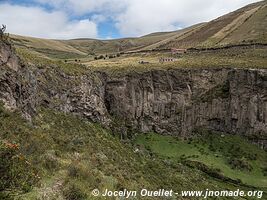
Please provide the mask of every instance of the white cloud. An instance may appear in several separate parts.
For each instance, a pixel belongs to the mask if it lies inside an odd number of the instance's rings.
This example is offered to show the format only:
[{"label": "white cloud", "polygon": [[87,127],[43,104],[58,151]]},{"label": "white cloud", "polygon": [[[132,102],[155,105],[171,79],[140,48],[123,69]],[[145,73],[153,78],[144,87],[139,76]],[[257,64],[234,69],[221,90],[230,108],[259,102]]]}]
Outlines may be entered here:
[{"label": "white cloud", "polygon": [[[178,29],[181,27],[186,27],[198,23],[211,20],[215,18],[253,2],[257,2],[258,0],[168,0],[34,0],[40,6],[45,5],[49,5],[53,8],[51,12],[47,12],[39,7],[26,7],[4,4],[1,5],[0,22],[8,25],[9,31],[19,34],[40,37],[56,38],[91,37],[95,38],[97,35],[97,23],[112,21],[123,37],[144,35],[152,32],[163,31],[169,31]],[[82,18],[84,16],[89,16],[90,20],[72,21],[68,19],[74,17]]]},{"label": "white cloud", "polygon": [[37,7],[27,7],[15,5],[5,4],[0,4],[0,24],[3,24],[7,25],[7,31],[14,34],[24,35],[37,37],[48,38],[67,39],[71,38],[84,37],[97,38],[97,26],[94,22],[87,20],[81,20],[73,21],[69,20],[67,15],[61,11],[57,11],[49,12]]},{"label": "white cloud", "polygon": [[99,23],[103,22],[107,20],[107,17],[103,15],[99,14],[97,14],[93,15],[90,19],[94,22]]},{"label": "white cloud", "polygon": [[122,10],[126,4],[127,0],[35,0],[35,1],[43,4],[47,4],[53,6],[58,9],[63,9],[67,10],[71,13],[78,15],[87,14],[85,13],[105,12],[105,14],[111,14],[116,13],[122,11]]},{"label": "white cloud", "polygon": [[257,2],[254,0],[207,0],[203,1],[195,0],[137,0],[129,0],[128,2],[127,9],[116,17],[117,22],[116,25],[120,31],[122,35],[133,36],[138,36],[149,33],[157,31],[168,31],[178,29],[181,25],[185,27],[197,23],[211,20],[215,18],[253,2]]}]

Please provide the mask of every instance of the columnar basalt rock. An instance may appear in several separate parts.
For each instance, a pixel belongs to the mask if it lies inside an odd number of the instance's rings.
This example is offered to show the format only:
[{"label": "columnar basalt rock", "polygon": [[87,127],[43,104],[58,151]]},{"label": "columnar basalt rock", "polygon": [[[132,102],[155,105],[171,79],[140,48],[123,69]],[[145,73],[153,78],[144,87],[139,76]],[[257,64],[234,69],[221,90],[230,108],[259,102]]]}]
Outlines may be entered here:
[{"label": "columnar basalt rock", "polygon": [[[171,134],[185,137],[189,137],[194,129],[199,128],[205,128],[217,131],[245,135],[247,136],[260,134],[266,136],[267,132],[267,123],[266,119],[267,113],[267,70],[261,69],[172,69],[174,70],[161,71],[157,70],[144,73],[132,73],[119,78],[108,77],[106,88],[105,97],[107,107],[110,114],[117,116],[130,122],[134,128],[143,132],[155,131],[164,134]],[[266,141],[262,141],[266,146]]]}]

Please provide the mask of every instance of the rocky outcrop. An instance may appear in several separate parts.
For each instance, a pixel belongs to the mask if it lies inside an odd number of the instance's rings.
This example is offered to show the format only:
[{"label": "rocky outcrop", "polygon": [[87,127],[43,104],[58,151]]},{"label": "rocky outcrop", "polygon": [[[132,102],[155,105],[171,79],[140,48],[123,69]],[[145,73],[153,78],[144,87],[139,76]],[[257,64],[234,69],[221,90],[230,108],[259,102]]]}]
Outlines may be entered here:
[{"label": "rocky outcrop", "polygon": [[154,131],[163,134],[170,134],[185,137],[189,137],[195,129],[202,128],[248,136],[256,143],[266,148],[267,122],[267,69],[246,69],[222,68],[216,69],[212,68],[206,69],[183,69],[153,70],[141,73],[133,72],[118,76],[111,76],[103,72],[89,72],[78,75],[69,74],[57,67],[53,66],[38,67],[24,64],[16,57],[12,49],[7,44],[2,44],[0,54],[1,58],[0,91],[0,98],[8,109],[20,109],[29,120],[36,110],[41,106],[79,115],[96,122],[109,126],[114,119],[119,120],[120,124],[128,129],[144,132]]},{"label": "rocky outcrop", "polygon": [[35,114],[38,108],[42,106],[53,109],[56,109],[65,112],[71,112],[89,119],[95,122],[99,122],[105,125],[108,125],[110,120],[104,102],[104,84],[97,74],[71,75],[64,72],[63,70],[56,66],[43,66],[39,67],[26,63],[28,64],[23,63],[15,54],[14,49],[11,48],[9,44],[1,43],[0,60],[1,67],[0,82],[0,99],[9,110],[20,110],[26,118],[31,119],[31,116]]}]

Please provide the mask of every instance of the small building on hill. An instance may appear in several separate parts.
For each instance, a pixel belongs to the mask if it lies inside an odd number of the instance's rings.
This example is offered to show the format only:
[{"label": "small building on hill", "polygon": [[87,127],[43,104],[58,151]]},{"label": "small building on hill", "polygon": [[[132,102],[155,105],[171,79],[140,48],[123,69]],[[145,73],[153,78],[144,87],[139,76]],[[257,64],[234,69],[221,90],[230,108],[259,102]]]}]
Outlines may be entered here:
[{"label": "small building on hill", "polygon": [[179,48],[181,49],[177,48],[172,48],[171,50],[172,54],[183,54],[187,52],[187,49],[185,49]]}]

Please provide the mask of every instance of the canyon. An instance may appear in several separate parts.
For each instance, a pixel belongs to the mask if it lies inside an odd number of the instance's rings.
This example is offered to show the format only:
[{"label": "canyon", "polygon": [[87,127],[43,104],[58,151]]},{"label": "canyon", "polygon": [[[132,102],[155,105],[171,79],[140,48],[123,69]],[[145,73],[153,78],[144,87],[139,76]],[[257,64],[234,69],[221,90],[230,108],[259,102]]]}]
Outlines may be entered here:
[{"label": "canyon", "polygon": [[189,138],[199,129],[206,129],[221,133],[239,134],[247,137],[265,150],[267,146],[267,69],[254,68],[245,69],[232,67],[228,68],[219,67],[201,68],[193,68],[153,69],[141,72],[135,71],[120,74],[112,75],[104,71],[93,71],[89,69],[80,74],[70,74],[55,66],[38,66],[23,62],[15,53],[14,49],[7,43],[1,41],[0,62],[1,67],[0,82],[0,99],[9,110],[20,110],[29,121],[36,113],[40,106],[78,115],[94,122],[98,122],[107,127],[112,128],[114,121],[119,122],[122,137],[129,137],[132,132],[153,132]]}]

